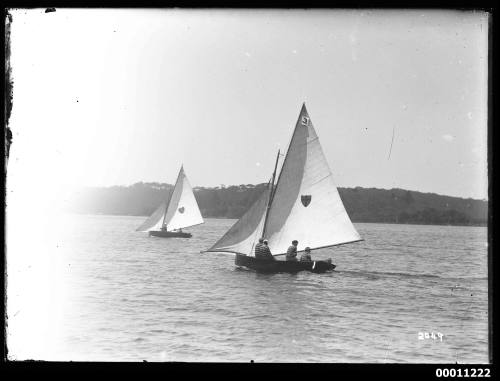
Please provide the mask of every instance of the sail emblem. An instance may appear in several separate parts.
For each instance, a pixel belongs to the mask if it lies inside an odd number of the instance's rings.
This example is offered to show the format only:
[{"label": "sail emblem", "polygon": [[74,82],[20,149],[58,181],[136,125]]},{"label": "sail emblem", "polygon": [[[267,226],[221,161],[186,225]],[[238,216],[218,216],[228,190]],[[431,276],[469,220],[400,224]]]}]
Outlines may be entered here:
[{"label": "sail emblem", "polygon": [[305,126],[308,126],[309,121],[309,117],[305,116],[303,116],[301,120],[301,124]]},{"label": "sail emblem", "polygon": [[180,207],[179,209],[178,207],[178,211],[181,213],[184,213],[185,209],[184,207]]},{"label": "sail emblem", "polygon": [[301,195],[301,201],[304,206],[305,207],[306,207],[310,204],[312,196],[310,195]]}]

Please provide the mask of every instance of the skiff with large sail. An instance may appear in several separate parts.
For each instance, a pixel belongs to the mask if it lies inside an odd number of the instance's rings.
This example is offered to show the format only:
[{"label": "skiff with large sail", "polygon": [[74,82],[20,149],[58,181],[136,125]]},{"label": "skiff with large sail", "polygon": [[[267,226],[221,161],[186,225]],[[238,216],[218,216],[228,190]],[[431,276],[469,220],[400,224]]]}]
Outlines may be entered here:
[{"label": "skiff with large sail", "polygon": [[136,229],[138,231],[148,231],[151,236],[163,237],[168,238],[173,237],[190,238],[193,234],[181,231],[184,228],[201,224],[204,222],[196,200],[191,186],[184,172],[183,166],[181,166],[173,191],[169,195],[167,199],[163,202],[143,224]]},{"label": "skiff with large sail", "polygon": [[324,155],[314,128],[304,103],[301,110],[286,154],[276,184],[274,182],[280,153],[278,152],[273,176],[267,188],[251,207],[207,252],[226,252],[236,254],[235,264],[264,272],[295,272],[303,270],[322,272],[332,270],[336,267],[330,260],[302,262],[277,260],[273,261],[258,259],[254,257],[254,248],[260,237],[267,239],[273,256],[284,255],[293,240],[298,240],[297,253],[303,252],[306,247],[315,250],[355,242],[362,240],[349,218],[332,177],[331,171]]}]

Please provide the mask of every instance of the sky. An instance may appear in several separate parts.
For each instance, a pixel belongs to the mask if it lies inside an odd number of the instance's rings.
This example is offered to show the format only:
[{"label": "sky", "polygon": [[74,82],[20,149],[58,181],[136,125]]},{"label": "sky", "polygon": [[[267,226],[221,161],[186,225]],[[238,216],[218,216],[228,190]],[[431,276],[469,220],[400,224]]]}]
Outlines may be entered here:
[{"label": "sky", "polygon": [[210,186],[265,183],[271,176],[277,149],[286,150],[303,101],[305,103],[338,187],[400,188],[461,197],[487,199],[487,108],[488,16],[485,12],[421,10],[282,10],[62,9],[46,14],[43,9],[12,10],[11,53],[14,104],[9,124],[14,138],[7,170],[7,188],[28,195],[32,188],[57,198],[56,192],[70,187],[128,185],[141,181],[174,183],[182,163],[192,186]]}]

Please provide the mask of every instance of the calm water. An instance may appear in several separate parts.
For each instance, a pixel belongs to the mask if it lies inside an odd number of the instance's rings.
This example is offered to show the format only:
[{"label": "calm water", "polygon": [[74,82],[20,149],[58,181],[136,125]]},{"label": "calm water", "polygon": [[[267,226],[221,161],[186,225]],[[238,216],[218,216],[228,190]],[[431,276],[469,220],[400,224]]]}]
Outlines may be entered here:
[{"label": "calm water", "polygon": [[[91,216],[74,215],[65,222],[66,233],[57,235],[57,260],[52,273],[65,295],[58,306],[57,334],[44,337],[52,359],[98,361],[233,361],[300,362],[376,362],[449,363],[488,362],[487,228],[372,224],[355,224],[365,241],[332,249],[313,252],[313,258],[332,258],[337,267],[333,273],[321,274],[308,273],[264,275],[236,268],[231,254],[199,253],[216,241],[235,221],[208,219],[205,224],[187,230],[193,233],[192,239],[166,239],[151,237],[133,230],[143,221],[143,217]],[[442,334],[442,341],[438,338],[419,339],[419,332]]]}]

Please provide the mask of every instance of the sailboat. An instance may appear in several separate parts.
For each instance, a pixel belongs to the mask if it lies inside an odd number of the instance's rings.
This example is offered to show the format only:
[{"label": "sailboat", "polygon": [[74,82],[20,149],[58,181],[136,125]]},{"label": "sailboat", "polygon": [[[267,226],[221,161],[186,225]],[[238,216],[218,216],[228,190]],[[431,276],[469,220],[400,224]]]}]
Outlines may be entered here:
[{"label": "sailboat", "polygon": [[142,225],[137,228],[136,231],[148,231],[150,236],[163,237],[168,238],[173,237],[190,238],[193,234],[181,231],[184,228],[201,224],[204,222],[192,189],[184,171],[183,166],[181,166],[174,188],[167,198]]},{"label": "sailboat", "polygon": [[296,272],[304,270],[315,272],[331,271],[336,267],[330,259],[319,261],[290,261],[278,260],[272,261],[255,258],[254,249],[258,239],[262,237],[268,240],[269,248],[275,257],[285,255],[293,240],[298,240],[297,255],[307,247],[313,250],[362,241],[362,239],[349,218],[332,177],[331,171],[324,155],[318,138],[304,103],[301,110],[277,180],[274,185],[280,152],[278,152],[272,178],[259,198],[241,218],[210,248],[204,252],[224,252],[236,254],[235,265],[265,272]]}]

